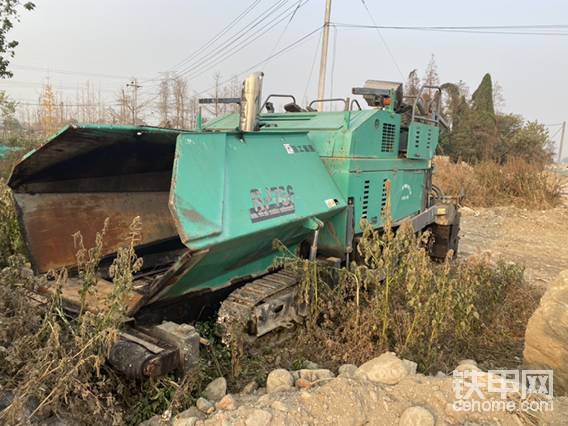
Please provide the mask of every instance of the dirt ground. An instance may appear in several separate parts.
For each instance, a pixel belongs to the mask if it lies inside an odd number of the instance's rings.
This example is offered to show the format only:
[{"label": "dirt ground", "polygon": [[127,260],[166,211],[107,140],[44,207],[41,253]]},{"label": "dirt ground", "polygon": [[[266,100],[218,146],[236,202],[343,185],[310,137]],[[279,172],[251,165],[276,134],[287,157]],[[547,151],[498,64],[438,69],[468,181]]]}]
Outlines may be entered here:
[{"label": "dirt ground", "polygon": [[485,251],[489,251],[494,255],[507,261],[511,261],[525,266],[527,279],[531,284],[541,287],[545,287],[563,270],[568,268],[568,178],[563,205],[550,210],[530,210],[514,207],[480,208],[472,209],[465,206],[462,210],[462,217],[460,247],[460,256],[467,256]]}]

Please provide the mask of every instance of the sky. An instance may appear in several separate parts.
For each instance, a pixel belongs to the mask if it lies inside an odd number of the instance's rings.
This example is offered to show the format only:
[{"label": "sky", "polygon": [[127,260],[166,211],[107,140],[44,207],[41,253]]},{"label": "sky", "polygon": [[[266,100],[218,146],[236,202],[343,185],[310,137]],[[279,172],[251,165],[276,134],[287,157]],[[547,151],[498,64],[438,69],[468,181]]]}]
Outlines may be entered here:
[{"label": "sky", "polygon": [[[236,75],[242,80],[247,69],[263,71],[265,75],[264,93],[292,93],[302,102],[316,97],[320,38],[319,32],[258,67],[254,66],[322,25],[325,0],[310,0],[298,10],[291,22],[287,18],[240,52],[234,52],[239,40],[228,38],[226,49],[208,49],[209,63],[194,54],[251,4],[254,0],[36,0],[36,10],[23,13],[11,34],[19,43],[12,65],[13,80],[0,80],[0,88],[21,102],[37,103],[42,83],[47,77],[64,98],[74,100],[76,88],[88,80],[110,100],[135,76],[143,87],[139,91],[141,99],[152,99],[157,92],[157,80],[164,71],[183,71],[179,64],[188,57],[192,66],[186,74],[193,92],[208,95],[213,84],[213,75],[219,72],[224,80]],[[473,91],[487,72],[502,86],[505,100],[503,111],[521,114],[527,119],[553,125],[568,119],[566,101],[568,97],[568,36],[481,34],[383,29],[379,35],[375,29],[340,29],[331,30],[327,93],[336,97],[349,96],[352,87],[361,85],[368,79],[404,81],[411,70],[422,71],[434,54],[441,82],[464,81]],[[564,0],[481,0],[471,1],[445,0],[390,2],[379,0],[365,0],[371,15],[366,10],[362,0],[332,0],[332,22],[388,26],[459,26],[568,24],[568,2]],[[243,25],[279,0],[261,0],[242,22]],[[281,0],[283,11],[297,0]],[[558,126],[549,129],[558,140]]]}]

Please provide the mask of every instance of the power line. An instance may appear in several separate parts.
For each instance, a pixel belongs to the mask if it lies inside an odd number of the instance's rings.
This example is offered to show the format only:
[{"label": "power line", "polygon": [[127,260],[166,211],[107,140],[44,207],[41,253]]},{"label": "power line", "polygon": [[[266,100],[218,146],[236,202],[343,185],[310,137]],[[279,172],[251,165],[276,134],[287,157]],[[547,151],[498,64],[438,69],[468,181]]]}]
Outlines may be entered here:
[{"label": "power line", "polygon": [[[302,0],[299,0],[296,7],[293,12],[276,42],[271,52],[272,53],[277,49],[291,23],[302,5]],[[307,0],[306,3],[310,1],[308,0]]]},{"label": "power line", "polygon": [[310,70],[308,80],[307,80],[304,92],[304,98],[306,98],[309,87],[310,84],[312,79],[318,55],[321,42],[321,38],[318,38],[318,41],[315,49],[311,67]]},{"label": "power line", "polygon": [[374,25],[374,27],[382,42],[386,50],[394,64],[402,80],[404,80],[404,76],[397,62],[382,33],[379,26],[377,24],[375,19],[367,5],[365,0],[360,0],[370,18]]},{"label": "power line", "polygon": [[[288,8],[283,12],[251,34],[236,46],[232,48],[230,54],[224,54],[223,50],[220,50],[210,58],[200,64],[195,65],[178,74],[180,76],[189,75],[194,78],[198,77],[209,71],[216,66],[224,62],[244,49],[282,22],[292,14],[296,12],[293,11],[290,13],[294,6]],[[235,39],[226,46],[229,47],[239,40]],[[305,0],[302,5],[306,4],[310,0]]]},{"label": "power line", "polygon": [[[225,84],[232,80],[235,77],[245,74],[258,67],[287,52],[288,51],[301,44],[322,30],[323,26],[321,26],[308,33],[281,49],[277,52],[269,56],[263,60],[246,69],[242,71],[230,78],[218,84]],[[203,94],[208,92],[217,86],[213,86],[196,94],[195,92],[195,96],[200,96]]]},{"label": "power line", "polygon": [[336,60],[337,48],[337,36],[338,30],[334,27],[333,39],[332,56],[332,63],[330,77],[330,99],[333,98],[334,81],[335,71]]},{"label": "power line", "polygon": [[[560,31],[553,32],[535,31],[498,31],[502,28],[505,29],[505,27],[486,27],[496,29],[494,30],[485,30],[481,29],[477,30],[478,27],[438,27],[416,26],[389,26],[369,25],[340,23],[333,23],[333,25],[341,28],[364,29],[373,29],[402,30],[424,31],[443,32],[477,34],[489,34],[512,35],[532,35],[555,36],[567,36],[568,32]],[[533,26],[534,27],[525,26],[528,29],[538,29],[543,27]],[[555,27],[558,28],[565,28],[563,27]]]},{"label": "power line", "polygon": [[229,49],[233,46],[249,34],[256,28],[285,5],[289,0],[278,0],[241,28],[221,41],[219,46],[213,47],[211,51],[207,51],[189,61],[185,67],[176,71],[178,76],[185,75],[194,71],[202,67],[206,64],[213,62],[228,51],[233,51],[234,49]]},{"label": "power line", "polygon": [[[32,88],[40,88],[46,85],[42,82],[28,82],[22,81],[8,80],[4,82],[9,84],[7,84],[6,88],[13,88],[20,87],[27,88],[25,87]],[[74,86],[60,86],[52,85],[52,88],[56,90],[66,91],[67,90],[73,90],[77,91],[82,89],[86,89],[86,87],[78,86],[72,87]],[[106,89],[94,87],[92,89],[93,91],[110,92],[114,92],[114,89]]]},{"label": "power line", "polygon": [[87,72],[66,70],[54,69],[47,67],[43,67],[24,65],[13,65],[12,68],[33,71],[38,71],[57,74],[68,75],[89,76],[93,77],[102,78],[123,80],[131,77],[126,76],[117,75],[109,74],[104,74]]},{"label": "power line", "polygon": [[[177,68],[182,67],[193,60],[212,45],[215,43],[236,25],[241,20],[249,14],[262,0],[255,0],[244,10],[235,18],[230,22],[224,28],[208,41],[185,58],[172,67],[171,67],[169,71],[172,72]],[[143,81],[145,82],[152,81],[151,79]]]}]

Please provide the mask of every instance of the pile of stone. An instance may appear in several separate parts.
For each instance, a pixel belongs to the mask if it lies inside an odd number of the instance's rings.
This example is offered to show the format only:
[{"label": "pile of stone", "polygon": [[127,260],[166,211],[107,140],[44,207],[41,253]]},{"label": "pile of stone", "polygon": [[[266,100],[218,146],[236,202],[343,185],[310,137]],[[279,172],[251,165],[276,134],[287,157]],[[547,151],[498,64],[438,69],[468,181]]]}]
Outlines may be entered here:
[{"label": "pile of stone", "polygon": [[[223,426],[232,425],[253,426],[276,425],[346,425],[389,424],[405,426],[419,425],[430,426],[441,424],[448,425],[470,423],[512,425],[518,425],[521,419],[516,412],[467,412],[456,410],[454,404],[455,390],[452,378],[440,373],[435,377],[416,374],[416,363],[397,357],[394,353],[388,352],[359,366],[348,364],[341,366],[336,373],[310,362],[305,369],[294,371],[279,369],[273,370],[268,376],[264,387],[259,387],[254,381],[247,385],[237,394],[227,394],[227,385],[224,378],[218,378],[211,382],[193,407],[173,417],[168,413],[145,422],[146,426],[154,425],[193,426]],[[468,371],[478,372],[483,380],[491,380],[491,374],[482,372],[474,360],[462,360],[454,371],[462,373]]]}]

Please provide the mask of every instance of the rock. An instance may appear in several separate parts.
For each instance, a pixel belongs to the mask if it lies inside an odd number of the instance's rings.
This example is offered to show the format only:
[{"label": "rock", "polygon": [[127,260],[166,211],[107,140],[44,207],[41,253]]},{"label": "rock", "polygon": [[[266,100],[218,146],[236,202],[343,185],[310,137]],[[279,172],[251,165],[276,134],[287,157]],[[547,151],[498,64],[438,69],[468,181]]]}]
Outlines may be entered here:
[{"label": "rock", "polygon": [[300,389],[308,389],[312,387],[313,386],[312,382],[302,378],[300,378],[295,381],[295,386],[299,388]]},{"label": "rock", "polygon": [[204,398],[200,398],[196,401],[196,405],[198,409],[202,412],[206,414],[211,414],[215,409],[214,405],[211,402]]},{"label": "rock", "polygon": [[252,381],[245,385],[241,391],[241,393],[246,395],[251,394],[256,390],[258,389],[258,385],[256,381]]},{"label": "rock", "polygon": [[271,372],[268,376],[266,386],[267,393],[270,393],[288,390],[292,388],[294,384],[294,380],[290,372],[284,369],[276,369]]},{"label": "rock", "polygon": [[160,426],[161,424],[161,415],[156,415],[152,417],[139,424],[139,426]]},{"label": "rock", "polygon": [[533,369],[554,370],[554,396],[568,395],[568,365],[566,361],[568,357],[568,303],[568,269],[561,272],[557,278],[547,290],[543,296],[538,307],[529,320],[525,334],[525,346],[523,354],[524,362],[524,368]]},{"label": "rock", "polygon": [[271,405],[272,408],[279,411],[286,412],[288,411],[288,407],[282,402],[277,400],[278,401],[274,401]]},{"label": "rock", "polygon": [[353,377],[357,368],[357,366],[353,364],[345,364],[341,366],[340,366],[337,373],[348,377]]},{"label": "rock", "polygon": [[315,370],[320,369],[320,366],[316,363],[308,360],[303,363],[304,369]]},{"label": "rock", "polygon": [[187,418],[196,417],[199,419],[203,417],[204,417],[202,412],[195,406],[193,406],[186,410],[185,410],[177,415],[176,418],[181,419]]},{"label": "rock", "polygon": [[482,370],[475,364],[471,364],[465,363],[461,364],[461,362],[454,370],[455,372],[459,372],[461,373],[465,371],[474,371],[479,372]]},{"label": "rock", "polygon": [[321,380],[331,379],[335,377],[333,373],[330,370],[324,369],[311,370],[307,369],[298,370],[298,375],[300,379],[303,379],[313,383],[314,382]]},{"label": "rock", "polygon": [[460,361],[459,361],[458,365],[460,365],[465,364],[478,366],[477,362],[475,360],[469,359],[465,359]]},{"label": "rock", "polygon": [[[195,426],[198,421],[205,418],[205,414],[196,407],[197,406],[193,406],[188,409],[178,414],[173,420],[171,424],[173,426]],[[162,423],[160,426],[164,425]]]},{"label": "rock", "polygon": [[227,385],[226,379],[223,377],[219,377],[208,384],[204,392],[205,397],[210,401],[216,402],[222,399],[226,395]]},{"label": "rock", "polygon": [[247,417],[245,420],[245,426],[264,426],[268,425],[272,419],[272,414],[267,411],[259,409],[254,409]]},{"label": "rock", "polygon": [[187,417],[181,418],[177,417],[172,421],[172,426],[195,426],[197,422],[200,419],[197,417]]},{"label": "rock", "polygon": [[387,352],[372,360],[365,363],[358,368],[355,373],[355,377],[369,380],[374,382],[391,385],[399,383],[403,378],[416,373],[416,363],[406,360],[401,360],[393,352]]},{"label": "rock", "polygon": [[414,406],[406,409],[402,414],[399,420],[399,426],[434,426],[435,422],[434,417],[429,410],[419,406]]},{"label": "rock", "polygon": [[215,404],[216,408],[221,410],[230,411],[234,410],[237,408],[237,404],[233,396],[231,395],[225,395],[220,401]]}]

